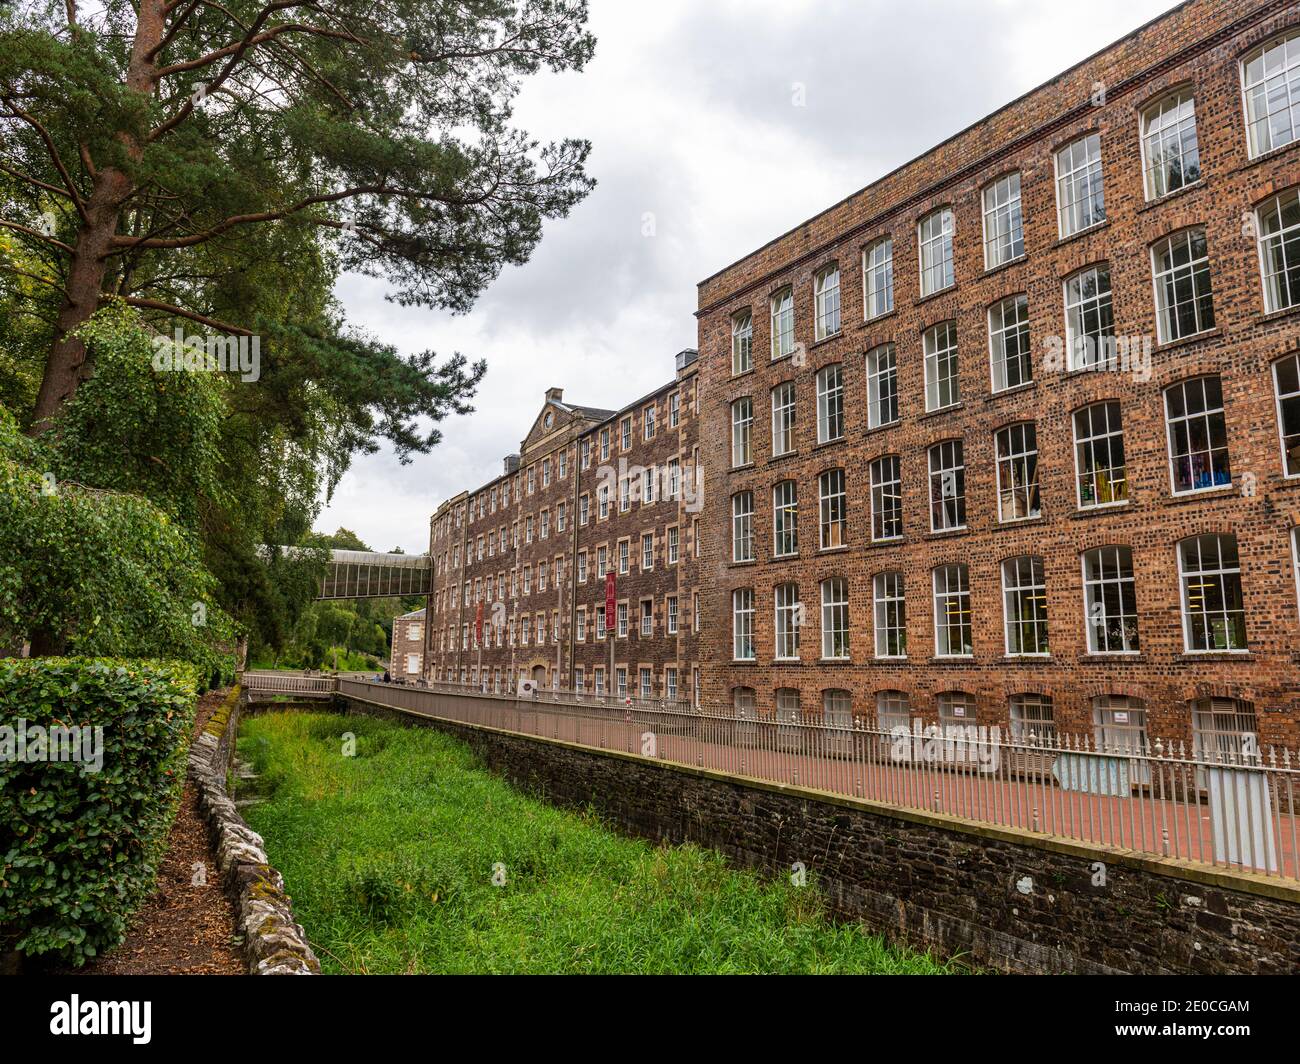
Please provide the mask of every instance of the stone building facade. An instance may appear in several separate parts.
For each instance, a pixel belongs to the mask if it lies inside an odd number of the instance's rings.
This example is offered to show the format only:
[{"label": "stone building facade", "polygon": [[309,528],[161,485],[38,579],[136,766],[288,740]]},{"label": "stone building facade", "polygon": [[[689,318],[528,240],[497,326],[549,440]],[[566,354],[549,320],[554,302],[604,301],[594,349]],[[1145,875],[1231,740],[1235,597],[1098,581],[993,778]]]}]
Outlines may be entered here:
[{"label": "stone building facade", "polygon": [[[457,682],[488,690],[520,690],[520,685],[656,698],[692,699],[700,686],[697,617],[699,421],[695,351],[679,353],[674,380],[618,411],[565,403],[561,388],[550,389],[518,452],[507,457],[500,477],[445,502],[432,517],[430,547],[434,571],[426,635],[425,678],[435,682]],[[606,575],[614,573],[616,616],[613,637],[605,631]]]},{"label": "stone building facade", "polygon": [[389,672],[394,679],[410,681],[422,678],[424,674],[425,652],[425,609],[420,609],[394,618],[392,633]]},{"label": "stone building facade", "polygon": [[1237,749],[1248,731],[1265,743],[1300,743],[1300,627],[1296,549],[1300,499],[1300,3],[1192,0],[700,283],[697,301],[701,445],[710,458],[700,571],[705,700],[752,712],[891,725],[917,718],[996,724],[1022,735],[1084,734],[1115,741],[1144,735]]}]

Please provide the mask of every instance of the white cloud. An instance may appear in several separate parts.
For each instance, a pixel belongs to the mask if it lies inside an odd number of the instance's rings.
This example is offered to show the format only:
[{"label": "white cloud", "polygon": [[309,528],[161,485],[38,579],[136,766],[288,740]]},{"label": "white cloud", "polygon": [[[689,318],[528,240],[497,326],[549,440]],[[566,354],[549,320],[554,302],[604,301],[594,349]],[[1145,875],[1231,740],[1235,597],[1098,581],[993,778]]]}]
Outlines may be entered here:
[{"label": "white cloud", "polygon": [[[618,0],[592,0],[592,27],[598,39],[596,58],[582,74],[543,75],[526,87],[517,107],[517,121],[539,139],[582,136],[594,142],[590,168],[600,187],[566,219],[550,224],[532,262],[505,272],[470,315],[459,317],[386,303],[383,282],[348,276],[337,289],[351,319],[403,350],[459,351],[490,366],[472,415],[444,422],[444,443],[404,468],[388,453],[358,458],[316,526],[325,531],[348,526],[376,548],[426,549],[429,515],[444,498],[496,475],[503,456],[517,449],[548,387],[561,386],[570,401],[617,408],[671,378],[675,352],[695,344],[696,283],[1175,5],[1167,0],[1092,0],[1084,18],[1041,0],[732,0],[659,0],[651,7]],[[806,107],[791,104],[796,81],[806,88]],[[654,214],[655,236],[641,235],[645,212]]]}]

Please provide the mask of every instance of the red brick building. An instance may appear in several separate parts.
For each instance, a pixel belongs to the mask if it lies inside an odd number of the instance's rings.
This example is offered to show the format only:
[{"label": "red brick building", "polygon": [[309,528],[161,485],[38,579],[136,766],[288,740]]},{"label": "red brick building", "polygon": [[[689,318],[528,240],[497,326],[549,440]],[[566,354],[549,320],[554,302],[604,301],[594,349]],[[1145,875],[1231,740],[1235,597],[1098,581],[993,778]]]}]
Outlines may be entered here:
[{"label": "red brick building", "polygon": [[[699,684],[696,617],[699,430],[694,350],[678,354],[675,379],[617,412],[564,402],[562,389],[551,389],[518,451],[505,459],[502,476],[443,504],[432,518],[430,548],[434,569],[424,673],[429,680],[458,682],[488,690],[515,690],[523,680],[541,687],[689,699]],[[616,630],[612,640],[605,630],[605,572],[615,572]]]},{"label": "red brick building", "polygon": [[392,678],[400,680],[419,680],[424,674],[425,632],[425,609],[420,609],[394,618],[392,634],[389,671]]},{"label": "red brick building", "polygon": [[914,717],[1009,725],[1014,733],[1136,735],[1237,744],[1243,731],[1294,747],[1300,740],[1296,539],[1300,505],[1300,3],[1192,0],[704,281],[698,288],[700,444],[710,457],[700,566],[705,700],[751,710],[891,725]]}]

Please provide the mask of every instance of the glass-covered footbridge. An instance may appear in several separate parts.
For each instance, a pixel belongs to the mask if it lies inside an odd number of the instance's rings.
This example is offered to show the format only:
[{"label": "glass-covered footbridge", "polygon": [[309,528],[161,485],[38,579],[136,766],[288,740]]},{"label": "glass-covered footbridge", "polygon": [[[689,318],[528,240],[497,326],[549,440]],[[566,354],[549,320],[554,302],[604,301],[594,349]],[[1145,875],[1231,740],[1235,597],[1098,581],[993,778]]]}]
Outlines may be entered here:
[{"label": "glass-covered footbridge", "polygon": [[317,599],[326,600],[400,597],[429,594],[431,587],[431,561],[430,556],[380,553],[346,550],[331,550],[327,571]]}]

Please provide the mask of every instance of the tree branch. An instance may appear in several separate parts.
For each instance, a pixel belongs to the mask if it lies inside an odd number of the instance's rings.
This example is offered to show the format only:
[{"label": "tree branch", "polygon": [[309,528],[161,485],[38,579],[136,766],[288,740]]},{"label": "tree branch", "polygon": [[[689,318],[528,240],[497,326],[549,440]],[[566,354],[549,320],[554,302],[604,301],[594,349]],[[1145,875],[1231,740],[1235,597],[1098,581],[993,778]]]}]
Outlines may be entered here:
[{"label": "tree branch", "polygon": [[109,297],[106,293],[104,298],[119,298],[129,305],[143,309],[157,310],[190,320],[229,334],[248,337],[255,336],[252,332],[173,305],[150,299],[125,296]]}]

